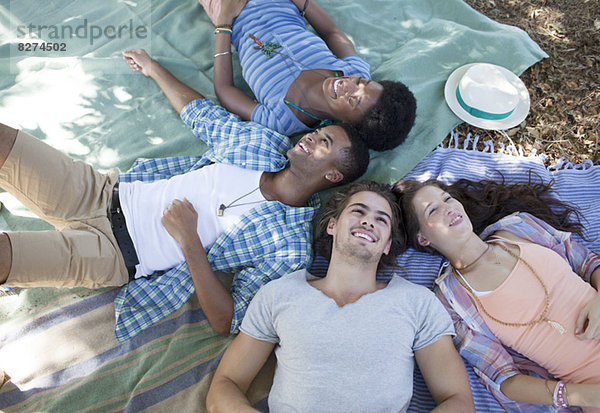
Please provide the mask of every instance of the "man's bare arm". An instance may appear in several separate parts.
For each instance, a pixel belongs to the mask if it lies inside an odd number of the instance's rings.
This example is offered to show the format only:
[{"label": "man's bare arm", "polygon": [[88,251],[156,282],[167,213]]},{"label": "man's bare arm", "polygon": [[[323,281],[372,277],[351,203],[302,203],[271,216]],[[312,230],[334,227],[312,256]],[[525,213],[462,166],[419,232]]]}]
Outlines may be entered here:
[{"label": "man's bare arm", "polygon": [[140,72],[154,80],[161,89],[177,113],[181,113],[182,109],[190,102],[197,99],[204,98],[200,93],[181,82],[177,79],[167,70],[149,56],[145,50],[141,49],[134,49],[122,52],[123,57],[130,66],[133,71]]},{"label": "man's bare arm", "polygon": [[200,305],[214,331],[220,334],[226,334],[230,332],[234,306],[233,299],[231,295],[214,273],[207,258],[206,253],[197,232],[197,214],[192,204],[187,199],[183,200],[176,200],[168,207],[163,216],[162,222],[169,233],[179,244],[186,260]]},{"label": "man's bare arm", "polygon": [[214,375],[207,397],[207,408],[210,413],[228,412],[258,412],[250,404],[245,394],[253,380],[267,360],[275,345],[269,342],[258,340],[240,332],[227,349]]},{"label": "man's bare arm", "polygon": [[465,367],[453,344],[450,336],[444,336],[435,342],[415,352],[415,358],[430,391],[437,405],[435,412],[475,412],[471,391]]}]

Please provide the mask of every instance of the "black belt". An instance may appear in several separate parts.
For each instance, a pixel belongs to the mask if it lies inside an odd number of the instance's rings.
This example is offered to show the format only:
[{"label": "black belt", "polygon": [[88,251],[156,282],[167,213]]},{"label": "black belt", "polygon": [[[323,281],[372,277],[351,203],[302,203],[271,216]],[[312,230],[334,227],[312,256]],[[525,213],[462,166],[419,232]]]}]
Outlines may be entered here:
[{"label": "black belt", "polygon": [[127,229],[125,217],[121,208],[119,196],[118,181],[113,189],[113,193],[110,210],[110,218],[113,232],[125,262],[130,278],[134,275],[136,271],[135,267],[139,262],[139,260],[135,250],[133,242]]}]

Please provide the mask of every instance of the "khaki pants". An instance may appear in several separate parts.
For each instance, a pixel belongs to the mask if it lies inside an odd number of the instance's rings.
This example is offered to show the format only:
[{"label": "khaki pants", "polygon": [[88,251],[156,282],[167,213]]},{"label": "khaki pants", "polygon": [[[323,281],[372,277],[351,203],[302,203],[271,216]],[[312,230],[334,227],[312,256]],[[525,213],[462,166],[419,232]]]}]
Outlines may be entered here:
[{"label": "khaki pants", "polygon": [[0,170],[0,187],[9,192],[33,212],[55,227],[57,231],[8,232],[12,250],[12,264],[5,286],[32,287],[82,287],[93,288],[124,285],[128,280],[128,273],[120,250],[113,234],[109,218],[109,209],[113,188],[118,178],[118,170],[114,169],[105,174],[97,172],[89,165],[75,160],[26,133],[19,131],[14,145],[5,163]]}]

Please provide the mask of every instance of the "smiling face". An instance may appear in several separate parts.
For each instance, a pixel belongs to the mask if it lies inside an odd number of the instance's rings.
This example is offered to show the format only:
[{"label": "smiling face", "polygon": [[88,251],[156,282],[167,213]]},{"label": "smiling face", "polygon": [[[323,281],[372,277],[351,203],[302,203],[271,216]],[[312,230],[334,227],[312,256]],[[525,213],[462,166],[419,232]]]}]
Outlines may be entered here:
[{"label": "smiling face", "polygon": [[316,130],[303,136],[293,148],[288,151],[287,156],[290,162],[290,166],[298,171],[308,177],[313,176],[317,174],[324,177],[334,183],[339,182],[343,177],[337,166],[341,160],[343,150],[350,147],[350,141],[346,133],[342,127],[333,125],[322,128]]},{"label": "smiling face", "polygon": [[349,123],[356,123],[363,119],[364,115],[373,107],[381,95],[383,89],[382,85],[374,81],[357,76],[345,76],[340,78],[332,77],[326,78],[322,83],[324,97],[330,111],[335,119]]},{"label": "smiling face", "polygon": [[457,238],[463,234],[472,234],[473,228],[462,204],[451,196],[446,192],[438,187],[433,185],[428,185],[418,190],[412,201],[413,208],[419,223],[420,230],[417,234],[417,241],[422,246],[430,246],[439,251],[444,251],[444,243],[449,243],[456,242]]},{"label": "smiling face", "polygon": [[391,247],[392,221],[392,210],[387,200],[379,194],[367,191],[362,191],[351,196],[338,218],[330,218],[327,227],[327,233],[333,237],[332,258],[335,254],[358,259],[364,262],[378,263],[382,255],[388,253]]}]

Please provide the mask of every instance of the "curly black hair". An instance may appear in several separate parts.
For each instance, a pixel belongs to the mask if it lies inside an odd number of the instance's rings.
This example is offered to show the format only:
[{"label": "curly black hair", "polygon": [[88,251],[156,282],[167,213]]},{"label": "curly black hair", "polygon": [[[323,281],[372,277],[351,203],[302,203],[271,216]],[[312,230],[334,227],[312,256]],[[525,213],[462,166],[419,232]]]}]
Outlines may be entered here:
[{"label": "curly black hair", "polygon": [[340,123],[336,126],[342,127],[346,133],[350,142],[350,147],[346,148],[342,150],[342,156],[337,165],[339,171],[343,174],[343,178],[336,186],[349,183],[361,177],[367,170],[369,163],[369,155],[368,148],[362,137],[355,127],[349,124]]},{"label": "curly black hair", "polygon": [[379,82],[383,87],[381,96],[372,108],[368,111],[360,122],[354,125],[358,130],[369,148],[378,151],[393,149],[404,141],[414,124],[416,113],[416,100],[414,96],[407,86],[400,82],[394,81],[383,81]]}]

